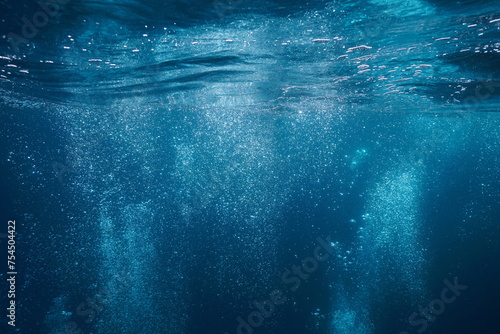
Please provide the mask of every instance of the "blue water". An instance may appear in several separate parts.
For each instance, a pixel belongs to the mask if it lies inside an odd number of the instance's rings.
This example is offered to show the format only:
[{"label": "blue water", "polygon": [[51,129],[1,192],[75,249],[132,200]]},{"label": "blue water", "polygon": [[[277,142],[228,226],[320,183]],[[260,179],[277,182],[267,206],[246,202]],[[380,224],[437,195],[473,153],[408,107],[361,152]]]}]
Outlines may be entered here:
[{"label": "blue water", "polygon": [[[0,0],[0,160],[1,176],[0,273],[1,333],[152,333],[185,334],[212,333],[364,334],[465,333],[499,334],[500,179],[500,11],[499,1],[391,0],[307,1],[258,0],[162,1],[151,0],[38,2]],[[16,323],[8,319],[7,221],[16,219]]]}]

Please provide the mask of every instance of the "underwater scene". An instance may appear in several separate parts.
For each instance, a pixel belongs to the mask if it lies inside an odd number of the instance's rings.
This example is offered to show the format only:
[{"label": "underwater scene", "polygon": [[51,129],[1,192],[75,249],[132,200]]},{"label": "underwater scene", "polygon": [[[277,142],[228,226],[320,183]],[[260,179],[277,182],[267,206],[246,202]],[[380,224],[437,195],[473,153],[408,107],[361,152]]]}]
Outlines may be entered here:
[{"label": "underwater scene", "polygon": [[500,334],[500,2],[496,0],[160,0],[0,0],[0,306],[1,310],[0,333],[55,334]]}]

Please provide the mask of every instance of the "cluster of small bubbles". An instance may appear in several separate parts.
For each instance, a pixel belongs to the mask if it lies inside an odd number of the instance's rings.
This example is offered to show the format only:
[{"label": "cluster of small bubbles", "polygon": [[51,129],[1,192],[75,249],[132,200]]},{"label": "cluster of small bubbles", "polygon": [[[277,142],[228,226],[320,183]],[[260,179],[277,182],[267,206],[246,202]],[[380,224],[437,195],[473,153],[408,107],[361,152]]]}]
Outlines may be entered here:
[{"label": "cluster of small bubbles", "polygon": [[330,243],[332,247],[337,248],[339,246],[339,242],[337,240],[336,242],[332,242]]},{"label": "cluster of small bubbles", "polygon": [[72,315],[72,312],[66,311],[68,302],[67,297],[63,296],[60,296],[53,299],[50,309],[45,318],[45,323],[52,329],[51,333],[57,334],[61,334],[65,333],[65,326],[68,321]]},{"label": "cluster of small bubbles", "polygon": [[321,322],[325,319],[325,315],[323,314],[321,314],[320,308],[316,308],[311,314],[313,316],[314,324],[314,328],[318,329],[320,326]]},{"label": "cluster of small bubbles", "polygon": [[[375,276],[368,278],[374,281],[378,280],[392,285],[392,279],[402,283],[417,281],[421,274],[422,262],[422,255],[418,233],[419,224],[417,206],[417,197],[419,193],[418,173],[414,170],[407,171],[393,170],[388,173],[375,187],[372,191],[368,203],[368,212],[362,215],[365,229],[359,232],[360,243],[358,249],[363,246],[363,262],[370,266]],[[413,283],[408,286],[410,290],[419,293],[421,287]],[[387,275],[388,271],[395,275]]]},{"label": "cluster of small bubbles", "polygon": [[366,149],[358,149],[353,155],[350,165],[350,168],[353,169],[357,168],[365,160],[368,155]]},{"label": "cluster of small bubbles", "polygon": [[352,266],[354,262],[354,257],[353,259],[352,251],[348,250],[343,254],[345,255],[341,256],[343,264],[343,270],[345,271],[349,270]]},{"label": "cluster of small bubbles", "polygon": [[340,309],[335,311],[332,322],[332,329],[334,333],[347,334],[355,333],[362,334],[366,334],[371,332],[369,326],[365,323],[362,315],[357,313],[354,309],[350,309],[349,305],[345,305],[344,309]]}]

